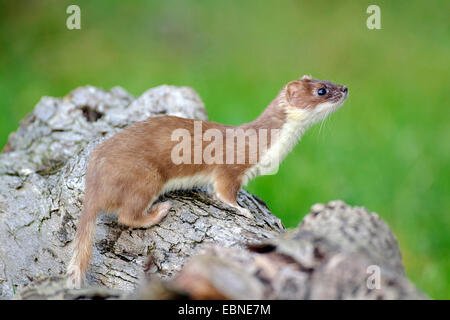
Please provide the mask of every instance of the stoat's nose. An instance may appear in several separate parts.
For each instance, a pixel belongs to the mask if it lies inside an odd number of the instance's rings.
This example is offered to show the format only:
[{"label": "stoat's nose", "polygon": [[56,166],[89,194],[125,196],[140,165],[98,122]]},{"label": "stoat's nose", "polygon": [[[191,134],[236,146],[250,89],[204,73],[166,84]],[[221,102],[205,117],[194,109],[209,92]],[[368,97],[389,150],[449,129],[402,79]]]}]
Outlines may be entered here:
[{"label": "stoat's nose", "polygon": [[341,86],[340,90],[344,93],[347,93],[348,92],[348,88],[345,86]]}]

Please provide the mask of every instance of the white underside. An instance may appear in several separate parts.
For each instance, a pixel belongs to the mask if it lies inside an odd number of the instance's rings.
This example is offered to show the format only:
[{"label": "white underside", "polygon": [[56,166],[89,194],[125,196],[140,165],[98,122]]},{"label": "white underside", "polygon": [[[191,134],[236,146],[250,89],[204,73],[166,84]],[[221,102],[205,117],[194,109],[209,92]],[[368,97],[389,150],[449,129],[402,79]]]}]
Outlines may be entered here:
[{"label": "white underside", "polygon": [[178,178],[170,179],[163,187],[160,194],[164,194],[171,191],[180,190],[184,190],[191,189],[195,187],[200,187],[212,185],[214,182],[212,174],[208,175],[202,174],[196,174],[196,175]]},{"label": "white underside", "polygon": [[303,117],[301,113],[301,109],[295,117],[291,117],[282,127],[275,141],[263,155],[257,164],[246,171],[243,180],[243,185],[247,185],[250,180],[262,175],[270,175],[276,173],[279,165],[297,143],[304,131],[302,128],[304,126],[302,121]]}]

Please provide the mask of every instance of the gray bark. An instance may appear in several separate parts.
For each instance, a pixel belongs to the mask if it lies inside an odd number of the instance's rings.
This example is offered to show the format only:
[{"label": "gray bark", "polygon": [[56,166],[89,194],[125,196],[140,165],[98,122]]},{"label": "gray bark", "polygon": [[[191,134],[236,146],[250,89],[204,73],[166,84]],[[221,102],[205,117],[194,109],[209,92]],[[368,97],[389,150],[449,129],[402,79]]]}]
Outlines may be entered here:
[{"label": "gray bark", "polygon": [[184,298],[195,299],[428,299],[405,276],[397,241],[386,223],[381,220],[376,214],[359,207],[351,207],[341,201],[333,201],[326,205],[320,204],[313,206],[311,213],[306,216],[298,228],[280,234],[276,237],[264,240],[258,240],[247,246],[224,247],[218,244],[212,244],[206,247],[198,254],[188,259],[181,271],[172,277],[163,280],[153,275],[146,280],[132,293],[95,287],[86,288],[80,291],[64,289],[64,278],[56,277],[43,279],[22,291],[16,298],[21,299],[176,299]]},{"label": "gray bark", "polygon": [[[238,202],[253,213],[253,220],[240,215],[235,210],[212,198],[206,190],[176,192],[165,195],[175,204],[170,213],[160,224],[148,229],[132,229],[118,225],[116,217],[103,215],[99,218],[93,255],[87,281],[91,286],[78,291],[64,288],[64,273],[71,254],[72,244],[83,201],[84,174],[90,153],[100,141],[132,123],[153,116],[168,114],[199,119],[207,118],[202,102],[193,89],[162,86],[148,91],[136,99],[119,87],[106,92],[92,87],[79,88],[63,99],[43,98],[10,139],[0,158],[0,297],[17,299],[109,299],[132,298],[144,299],[193,298],[268,299],[417,299],[426,298],[405,276],[398,244],[388,225],[375,214],[359,207],[351,207],[340,201],[314,205],[298,228],[286,232],[279,219],[272,215],[263,201],[241,189]],[[380,271],[379,288],[370,289],[373,270],[374,265]]]},{"label": "gray bark", "polygon": [[[133,296],[139,298],[157,298],[172,293],[196,299],[210,298],[215,299],[227,298],[232,299],[422,299],[426,298],[405,276],[397,241],[387,224],[374,213],[370,213],[364,208],[349,206],[341,201],[332,201],[328,205],[318,204],[313,207],[311,213],[306,216],[298,228],[286,232],[275,238],[259,241],[245,249],[239,248],[226,248],[216,245],[211,247],[200,255],[193,257],[176,276],[164,284],[166,291],[162,290],[151,281]],[[373,269],[379,270],[379,278],[375,281]]]}]

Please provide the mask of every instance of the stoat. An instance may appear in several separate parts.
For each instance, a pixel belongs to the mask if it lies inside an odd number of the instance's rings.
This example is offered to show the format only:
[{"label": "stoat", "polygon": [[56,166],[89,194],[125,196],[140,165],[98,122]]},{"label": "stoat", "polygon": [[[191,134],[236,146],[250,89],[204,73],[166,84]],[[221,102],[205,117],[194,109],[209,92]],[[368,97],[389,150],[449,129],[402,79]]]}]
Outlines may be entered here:
[{"label": "stoat", "polygon": [[251,217],[251,213],[237,204],[237,194],[242,185],[261,174],[268,168],[272,171],[291,150],[306,130],[313,124],[324,119],[343,104],[348,95],[348,89],[344,86],[304,76],[288,83],[256,120],[236,127],[217,123],[169,116],[152,118],[134,124],[103,142],[92,152],[85,178],[85,190],[84,209],[78,223],[73,255],[68,268],[68,286],[73,287],[80,287],[91,255],[91,248],[95,232],[96,219],[99,212],[117,213],[119,223],[136,228],[146,228],[158,223],[166,216],[171,207],[169,201],[161,202],[155,201],[163,194],[172,190],[206,186],[212,187],[215,197],[236,209],[238,213]]}]

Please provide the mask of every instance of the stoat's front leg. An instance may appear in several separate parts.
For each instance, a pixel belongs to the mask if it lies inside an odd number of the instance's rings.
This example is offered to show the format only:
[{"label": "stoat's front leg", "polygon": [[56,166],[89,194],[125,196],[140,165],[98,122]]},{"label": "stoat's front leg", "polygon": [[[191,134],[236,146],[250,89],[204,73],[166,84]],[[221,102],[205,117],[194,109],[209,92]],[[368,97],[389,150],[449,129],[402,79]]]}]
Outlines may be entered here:
[{"label": "stoat's front leg", "polygon": [[254,217],[248,209],[240,207],[237,202],[237,196],[238,192],[241,187],[241,179],[225,173],[215,175],[215,181],[213,185],[216,197],[221,201],[238,210],[240,214],[250,219]]}]

